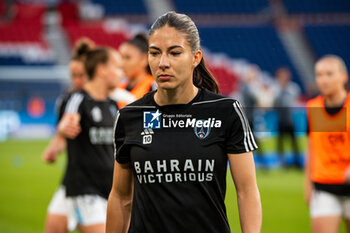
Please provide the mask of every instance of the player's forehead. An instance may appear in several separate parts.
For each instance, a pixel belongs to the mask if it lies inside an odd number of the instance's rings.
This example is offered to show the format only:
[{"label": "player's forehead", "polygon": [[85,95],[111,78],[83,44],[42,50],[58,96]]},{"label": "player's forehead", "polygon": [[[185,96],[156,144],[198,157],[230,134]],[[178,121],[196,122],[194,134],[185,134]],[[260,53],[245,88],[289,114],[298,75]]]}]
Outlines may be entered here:
[{"label": "player's forehead", "polygon": [[185,47],[189,46],[186,40],[186,35],[182,32],[173,27],[170,27],[167,25],[155,30],[149,38],[149,47],[152,48],[156,48],[167,49],[176,46]]},{"label": "player's forehead", "polygon": [[324,58],[316,63],[315,70],[318,71],[325,71],[323,70],[332,71],[339,71],[340,69],[340,65],[339,61],[333,58]]}]

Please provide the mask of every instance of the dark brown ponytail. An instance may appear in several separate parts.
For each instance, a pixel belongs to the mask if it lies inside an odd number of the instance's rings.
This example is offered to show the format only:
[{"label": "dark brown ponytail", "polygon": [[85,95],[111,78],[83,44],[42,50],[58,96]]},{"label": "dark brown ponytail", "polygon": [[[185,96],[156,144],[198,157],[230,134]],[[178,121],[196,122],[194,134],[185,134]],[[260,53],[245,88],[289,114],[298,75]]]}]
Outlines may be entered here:
[{"label": "dark brown ponytail", "polygon": [[[190,46],[193,54],[196,51],[201,49],[199,35],[198,30],[196,26],[190,17],[184,14],[179,14],[173,11],[171,11],[159,17],[153,24],[149,32],[149,35],[152,35],[156,30],[161,28],[167,25],[167,26],[172,27],[181,32],[185,35],[187,41]],[[219,88],[215,79],[206,66],[204,59],[203,57],[200,63],[194,70],[193,73],[193,81],[194,85],[200,88],[206,89],[219,94]]]},{"label": "dark brown ponytail", "polygon": [[111,50],[109,48],[105,47],[99,47],[97,48],[96,48],[87,52],[85,56],[85,59],[84,64],[86,72],[88,76],[89,80],[91,80],[94,78],[98,64],[107,64],[109,57],[110,52]]},{"label": "dark brown ponytail", "polygon": [[80,61],[84,61],[85,59],[86,54],[90,51],[94,49],[95,45],[95,43],[90,39],[86,37],[82,37],[75,43],[73,53],[71,60]]},{"label": "dark brown ponytail", "polygon": [[220,93],[220,91],[216,80],[211,73],[207,67],[205,61],[203,57],[202,59],[198,66],[194,69],[193,76],[193,82],[196,87],[198,87],[209,90],[215,93]]}]

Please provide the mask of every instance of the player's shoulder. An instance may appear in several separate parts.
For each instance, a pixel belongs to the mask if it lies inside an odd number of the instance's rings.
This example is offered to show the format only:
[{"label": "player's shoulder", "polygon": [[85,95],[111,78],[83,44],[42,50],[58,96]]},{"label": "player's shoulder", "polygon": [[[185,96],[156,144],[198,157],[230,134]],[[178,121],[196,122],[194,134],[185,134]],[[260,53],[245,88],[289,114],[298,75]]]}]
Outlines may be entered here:
[{"label": "player's shoulder", "polygon": [[153,99],[154,92],[152,92],[145,94],[143,97],[127,105],[121,109],[120,110],[121,113],[124,113],[132,111],[141,111],[147,109],[156,109],[156,106]]},{"label": "player's shoulder", "polygon": [[210,105],[217,106],[231,106],[236,103],[238,103],[239,104],[237,100],[233,98],[224,96],[210,91],[205,89],[201,89],[201,97],[194,101],[192,105],[206,106]]},{"label": "player's shoulder", "polygon": [[318,96],[307,101],[306,104],[307,107],[321,107],[323,104],[324,98],[320,95],[318,95]]},{"label": "player's shoulder", "polygon": [[85,99],[86,99],[88,95],[87,94],[85,91],[72,91],[74,92],[70,93],[68,100],[67,98],[67,103],[66,107],[65,112],[77,112],[78,109],[81,105],[84,100]]}]

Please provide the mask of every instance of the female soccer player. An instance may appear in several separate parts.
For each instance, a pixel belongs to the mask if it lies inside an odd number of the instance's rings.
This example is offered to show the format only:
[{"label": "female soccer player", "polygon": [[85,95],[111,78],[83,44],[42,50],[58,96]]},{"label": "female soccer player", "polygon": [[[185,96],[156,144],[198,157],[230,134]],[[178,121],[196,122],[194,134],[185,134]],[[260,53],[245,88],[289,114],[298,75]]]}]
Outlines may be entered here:
[{"label": "female soccer player", "polygon": [[[146,36],[142,34],[137,34],[134,38],[124,43],[120,46],[119,51],[122,57],[122,66],[124,73],[126,77],[126,82],[122,82],[119,84],[119,88],[124,89],[128,91],[134,96],[134,100],[138,99],[142,97],[150,91],[155,89],[155,83],[150,71],[148,63],[148,40]],[[119,101],[119,108],[123,107],[128,103]]]},{"label": "female soccer player", "polygon": [[[49,207],[49,213],[55,213],[57,218],[48,218],[46,228],[46,232],[64,232],[75,229],[77,226],[82,233],[93,232],[104,232],[106,215],[107,199],[112,184],[113,168],[113,126],[118,108],[116,102],[108,98],[109,91],[116,86],[115,78],[119,72],[116,54],[113,50],[101,47],[87,52],[85,56],[85,69],[89,79],[82,91],[73,93],[69,99],[65,108],[65,112],[58,126],[59,133],[67,139],[68,163],[62,186],[55,195]],[[58,223],[62,223],[60,229],[54,228]],[[54,222],[57,220],[61,222]]]},{"label": "female soccer player", "polygon": [[[76,44],[74,49],[72,58],[69,64],[69,66],[71,77],[72,88],[59,97],[57,101],[57,110],[58,118],[57,122],[59,122],[62,117],[67,102],[71,94],[75,91],[81,91],[88,79],[85,71],[83,57],[84,59],[85,54],[95,46],[94,42],[87,38],[81,38]],[[59,153],[66,149],[66,142],[65,138],[60,135],[57,132],[43,153],[42,157],[45,162],[50,163],[55,162],[57,157]]]},{"label": "female soccer player", "polygon": [[315,66],[316,83],[321,93],[321,95],[307,102],[307,107],[309,131],[309,150],[307,154],[306,168],[305,169],[306,199],[309,205],[312,224],[312,231],[316,233],[334,233],[338,232],[339,225],[343,217],[346,219],[347,227],[347,232],[350,232],[350,123],[350,96],[347,91],[348,73],[344,62],[340,57],[332,55],[327,55],[319,60]]},{"label": "female soccer player", "polygon": [[[64,110],[68,100],[72,93],[82,90],[88,79],[85,71],[84,64],[84,58],[86,53],[90,50],[94,48],[95,44],[89,38],[83,38],[78,40],[74,48],[73,55],[71,60],[69,66],[71,77],[72,88],[59,97],[57,101],[57,110],[58,118],[57,123],[60,121],[64,113]],[[45,228],[45,232],[67,232],[67,217],[64,211],[60,209],[54,208],[60,205],[50,204],[47,215],[46,220]],[[66,149],[66,138],[56,132],[56,133],[45,150],[42,155],[43,160],[48,163],[54,163],[56,160],[58,155]],[[57,191],[57,193],[61,193],[63,191]],[[50,203],[54,203],[53,201]]]},{"label": "female soccer player", "polygon": [[238,101],[215,94],[219,91],[216,81],[206,67],[202,55],[198,31],[193,21],[186,15],[168,12],[157,19],[150,29],[149,52],[149,64],[158,86],[158,90],[125,107],[118,112],[115,128],[115,154],[116,158],[113,185],[108,201],[106,233],[123,232],[182,233],[191,232],[230,233],[224,201],[226,189],[227,160],[229,161],[232,176],[236,187],[242,232],[260,232],[262,218],[260,198],[256,182],[254,161],[252,151],[257,148],[247,121]]}]

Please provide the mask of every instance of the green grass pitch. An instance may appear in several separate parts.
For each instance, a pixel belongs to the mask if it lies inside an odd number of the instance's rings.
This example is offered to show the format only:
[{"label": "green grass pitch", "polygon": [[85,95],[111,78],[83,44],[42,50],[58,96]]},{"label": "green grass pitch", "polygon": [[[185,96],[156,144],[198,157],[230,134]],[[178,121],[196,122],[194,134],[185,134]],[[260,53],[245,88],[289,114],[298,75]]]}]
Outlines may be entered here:
[{"label": "green grass pitch", "polygon": [[[59,184],[64,171],[65,161],[65,155],[60,156],[57,162],[51,165],[45,164],[41,159],[41,154],[48,141],[8,141],[4,142],[0,142],[0,233],[37,233],[42,232],[45,219],[46,211],[47,207],[52,196]],[[303,198],[303,176],[302,172],[294,170],[275,170],[271,171],[258,171],[257,176],[263,207],[263,225],[262,232],[267,233],[295,233],[310,232],[310,223],[308,214],[308,210]],[[226,199],[228,216],[231,226],[232,232],[240,232],[238,213],[233,182],[228,173]],[[343,225],[341,232],[345,232]]]}]

